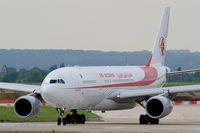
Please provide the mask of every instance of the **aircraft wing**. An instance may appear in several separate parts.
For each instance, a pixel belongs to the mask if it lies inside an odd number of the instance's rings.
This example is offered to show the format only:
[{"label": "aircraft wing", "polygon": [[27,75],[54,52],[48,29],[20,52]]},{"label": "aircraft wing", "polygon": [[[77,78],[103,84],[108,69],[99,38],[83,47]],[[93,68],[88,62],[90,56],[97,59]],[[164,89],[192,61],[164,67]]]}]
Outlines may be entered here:
[{"label": "aircraft wing", "polygon": [[200,91],[200,85],[190,85],[188,86],[182,86],[170,87],[156,88],[146,89],[130,90],[121,90],[115,91],[108,96],[108,99],[136,99],[145,97],[149,97],[157,95],[166,94],[166,93],[170,95],[171,94],[181,93],[188,92],[196,92]]},{"label": "aircraft wing", "polygon": [[40,86],[34,85],[21,84],[15,83],[8,83],[0,82],[0,90],[3,89],[8,90],[12,90],[26,92],[34,92],[32,91],[36,90],[40,89]]},{"label": "aircraft wing", "polygon": [[168,72],[166,76],[171,76],[184,74],[189,73],[200,72],[200,68],[198,69],[191,69],[187,70],[177,71]]}]

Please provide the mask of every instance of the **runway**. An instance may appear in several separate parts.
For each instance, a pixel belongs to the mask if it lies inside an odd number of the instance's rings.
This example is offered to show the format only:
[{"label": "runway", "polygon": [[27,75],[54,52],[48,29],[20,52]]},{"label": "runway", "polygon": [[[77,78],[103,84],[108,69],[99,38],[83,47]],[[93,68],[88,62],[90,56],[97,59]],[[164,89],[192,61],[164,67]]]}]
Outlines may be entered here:
[{"label": "runway", "polygon": [[75,132],[82,132],[89,133],[87,132],[94,133],[109,133],[113,132],[128,133],[189,133],[196,133],[200,132],[200,124],[196,124],[184,123],[179,124],[175,123],[163,123],[160,125],[140,125],[136,123],[126,123],[128,122],[122,123],[116,123],[96,122],[89,122],[84,125],[76,125],[58,126],[54,124],[56,123],[1,123],[0,129],[0,133],[2,131],[40,131],[45,132],[43,131],[49,132],[54,131]]},{"label": "runway", "polygon": [[138,120],[139,114],[144,113],[144,111],[142,108],[138,107],[134,109],[122,111],[116,111],[108,112],[103,114],[99,112],[95,112],[103,117],[103,121],[95,122],[88,122],[84,125],[73,125],[61,126],[57,126],[56,123],[22,123],[0,123],[0,132],[3,131],[47,131],[49,132],[54,130],[55,131],[74,132],[78,132],[103,133],[117,132],[124,133],[189,133],[196,133],[200,132],[200,106],[198,105],[188,106],[189,105],[185,105],[181,106],[176,106],[171,114],[165,118],[160,120],[160,125],[140,125],[138,124]]}]

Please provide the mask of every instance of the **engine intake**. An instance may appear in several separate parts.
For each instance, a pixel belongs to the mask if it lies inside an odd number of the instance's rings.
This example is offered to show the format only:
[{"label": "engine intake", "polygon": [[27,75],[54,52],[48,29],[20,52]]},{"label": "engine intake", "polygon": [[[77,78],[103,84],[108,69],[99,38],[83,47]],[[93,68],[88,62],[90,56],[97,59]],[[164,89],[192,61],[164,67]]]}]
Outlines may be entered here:
[{"label": "engine intake", "polygon": [[39,112],[39,108],[40,100],[33,96],[27,95],[25,96],[23,96],[17,99],[14,105],[14,110],[17,116],[22,118],[26,118],[31,117],[38,113]]},{"label": "engine intake", "polygon": [[146,113],[152,118],[153,118],[157,119],[162,118],[166,116],[171,113],[171,112],[173,108],[173,106],[171,100],[170,101],[167,97],[163,96],[156,96],[151,98],[147,101],[146,108]]}]

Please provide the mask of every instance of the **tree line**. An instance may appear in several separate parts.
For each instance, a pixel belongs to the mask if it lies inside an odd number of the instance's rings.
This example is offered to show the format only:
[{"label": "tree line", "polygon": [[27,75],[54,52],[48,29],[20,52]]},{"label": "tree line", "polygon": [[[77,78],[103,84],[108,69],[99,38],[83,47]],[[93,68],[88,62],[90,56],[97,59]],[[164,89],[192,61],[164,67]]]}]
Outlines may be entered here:
[{"label": "tree line", "polygon": [[[58,67],[59,66],[55,65],[49,68],[49,70],[44,70],[37,67],[35,67],[31,69],[27,69],[23,68],[18,70],[16,68],[12,67],[6,67],[5,64],[2,68],[2,69],[0,73],[0,82],[4,82],[17,83],[41,83],[45,77],[46,77],[48,73],[58,68]],[[64,63],[63,63],[59,65],[61,66],[59,67],[64,67]]]},{"label": "tree line", "polygon": [[[43,50],[20,50],[16,49],[6,50],[0,49],[0,62],[2,65],[5,64],[10,67],[18,67],[23,68],[30,69],[36,66],[42,69],[48,69],[55,64],[59,64],[63,62],[69,66],[110,66],[133,65],[145,65],[150,55],[150,51],[141,51],[125,52],[109,51],[111,52],[101,51],[97,51],[91,50],[87,51],[83,50],[72,50],[68,49],[64,50],[47,50],[49,49]],[[196,68],[200,67],[200,52],[192,52],[188,50],[168,50],[166,54],[167,54],[166,59],[166,66],[168,66],[173,69],[177,69],[180,65],[183,69],[187,69]]]},{"label": "tree line", "polygon": [[[167,81],[170,82],[200,82],[200,72],[197,72],[193,73],[187,73],[179,75],[175,75],[173,76],[167,77]],[[181,71],[183,69],[180,67],[178,67],[177,71]]]}]

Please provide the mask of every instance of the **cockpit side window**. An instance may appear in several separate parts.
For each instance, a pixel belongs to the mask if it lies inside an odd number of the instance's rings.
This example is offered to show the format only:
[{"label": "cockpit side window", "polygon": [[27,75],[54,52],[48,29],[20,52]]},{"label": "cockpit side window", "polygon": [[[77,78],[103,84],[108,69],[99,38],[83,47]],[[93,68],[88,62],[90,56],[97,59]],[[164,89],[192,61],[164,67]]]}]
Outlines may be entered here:
[{"label": "cockpit side window", "polygon": [[52,84],[57,83],[57,80],[52,79],[52,81],[51,79],[49,83]]}]

